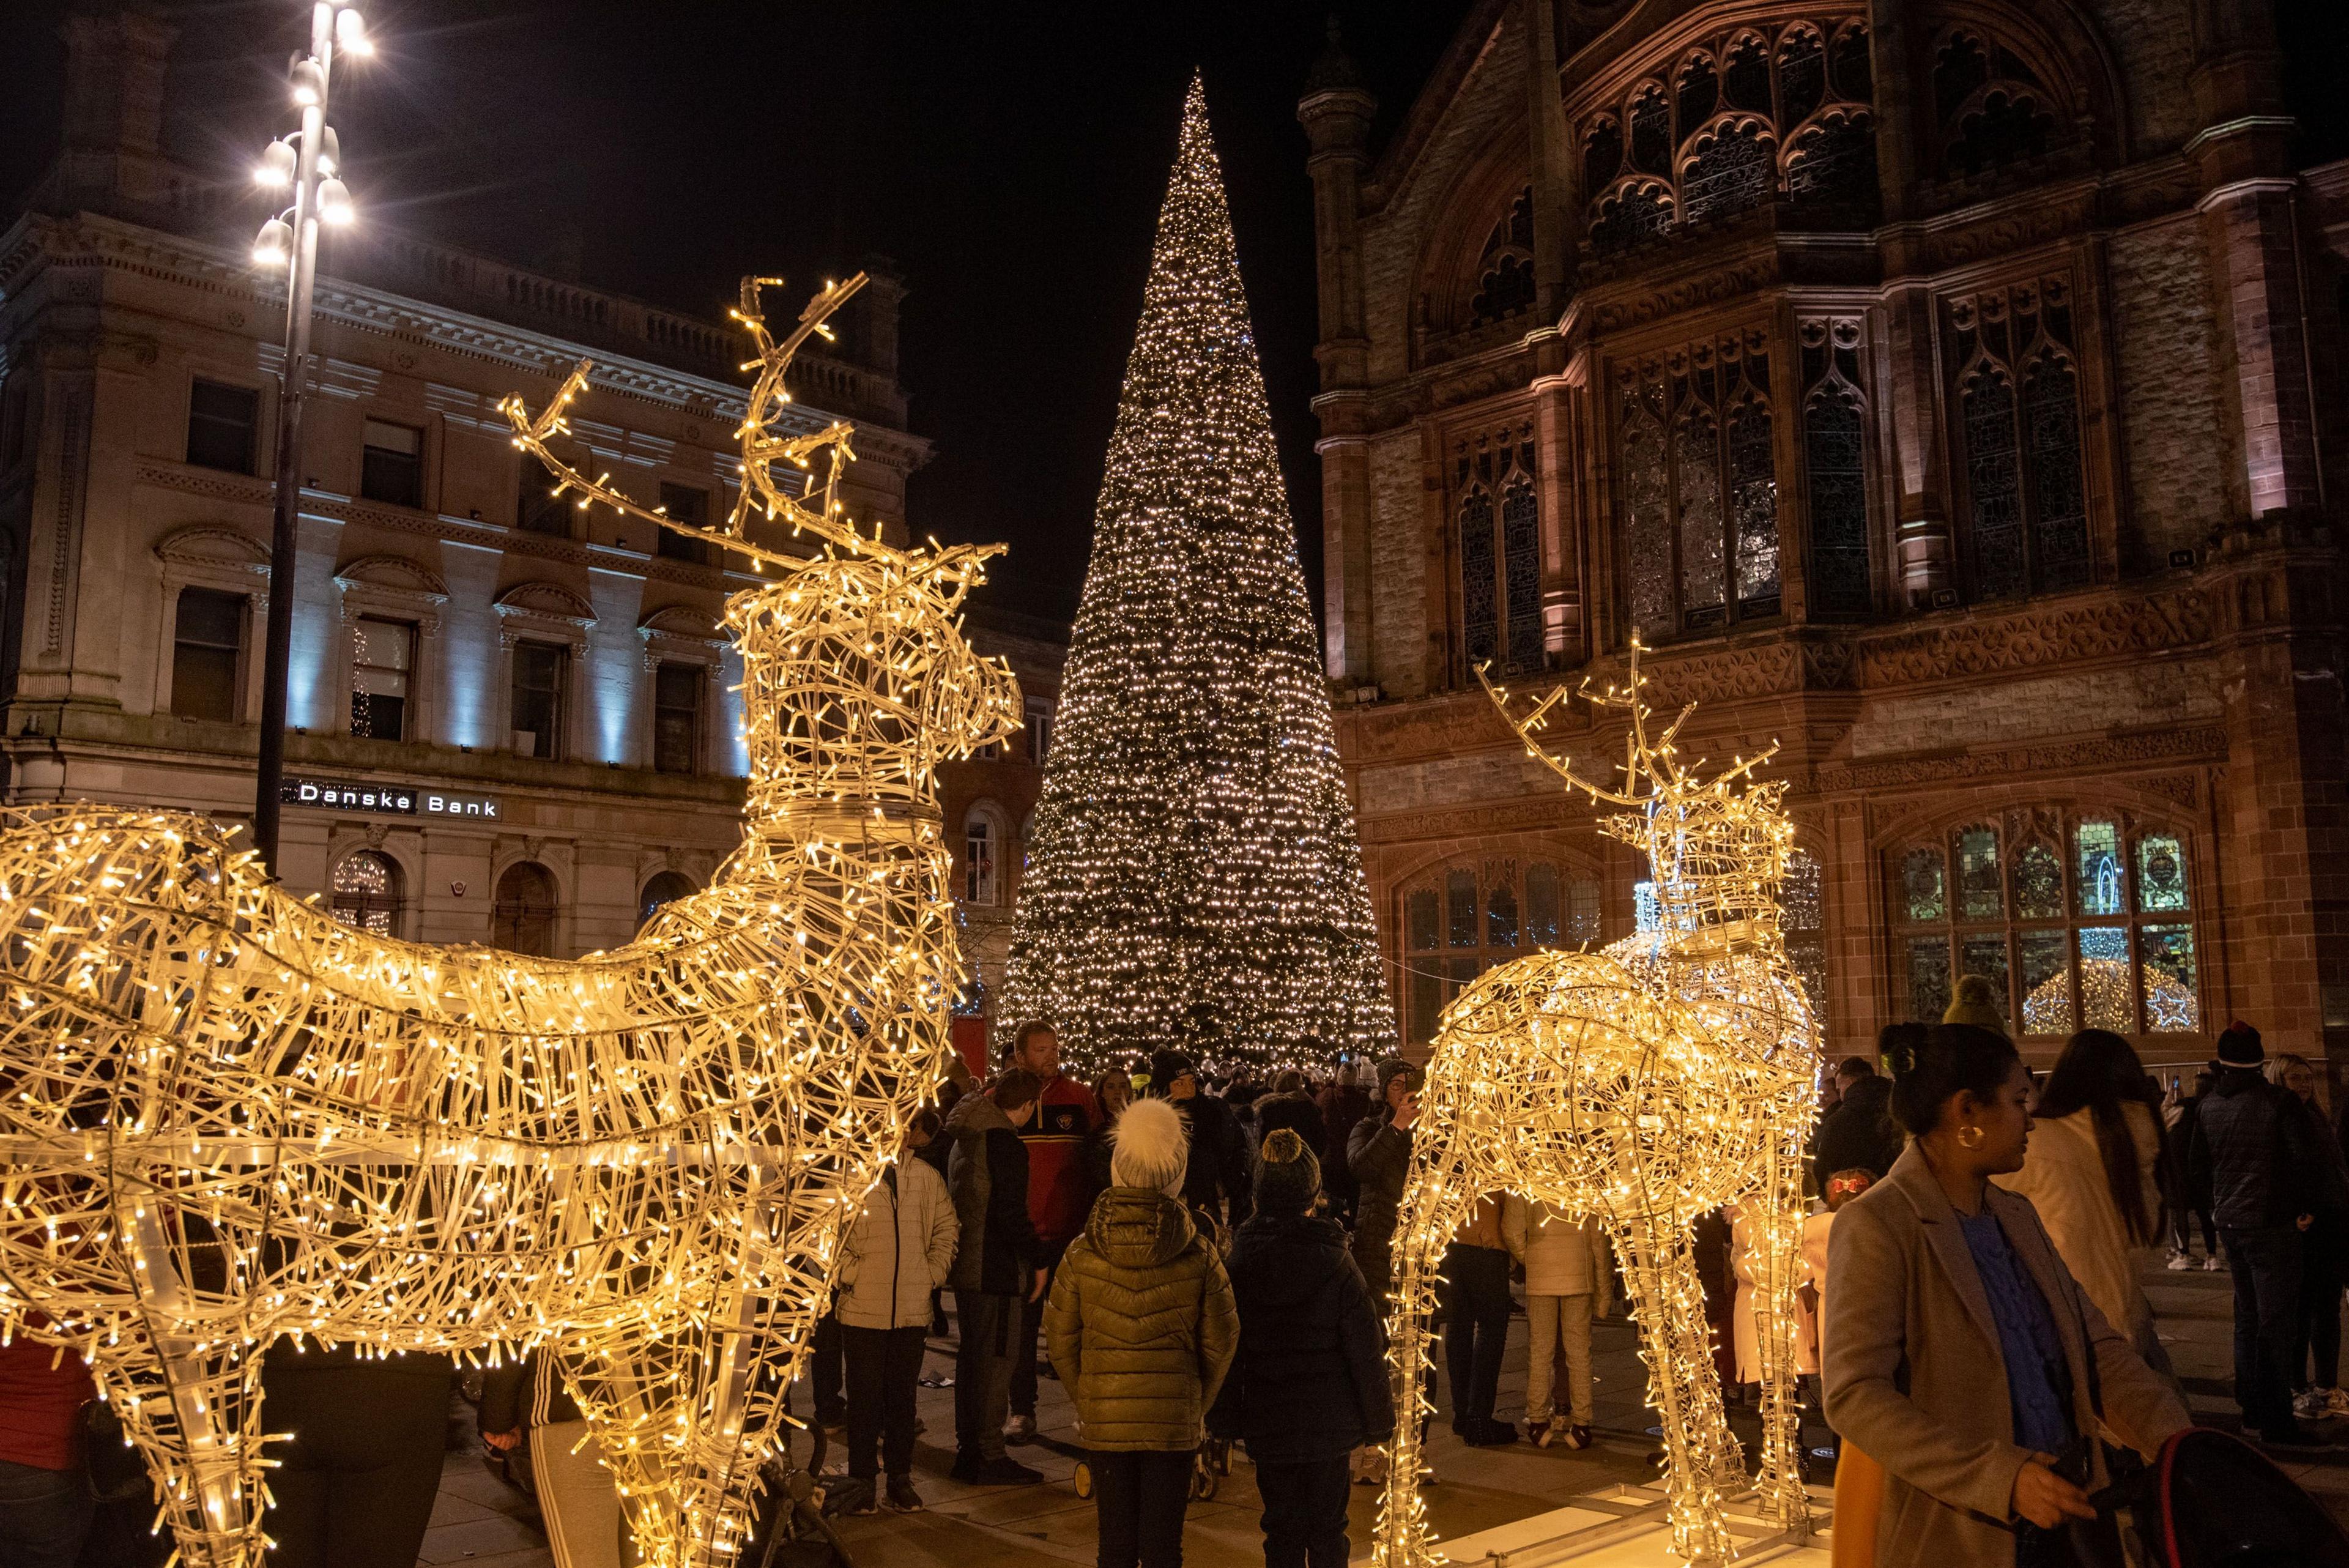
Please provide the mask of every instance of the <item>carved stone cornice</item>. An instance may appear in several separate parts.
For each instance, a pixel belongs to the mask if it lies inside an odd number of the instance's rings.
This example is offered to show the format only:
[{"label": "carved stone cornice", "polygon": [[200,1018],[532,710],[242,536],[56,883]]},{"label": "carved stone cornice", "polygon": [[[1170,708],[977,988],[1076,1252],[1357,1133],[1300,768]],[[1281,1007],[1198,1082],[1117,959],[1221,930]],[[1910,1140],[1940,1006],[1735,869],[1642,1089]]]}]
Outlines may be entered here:
[{"label": "carved stone cornice", "polygon": [[1871,633],[1859,643],[1857,684],[1864,688],[1909,685],[1931,680],[2003,673],[2058,664],[2173,650],[2206,643],[2217,628],[2210,597],[2199,587],[2185,587],[2154,593],[2116,595],[2108,592],[2024,607],[2009,615],[1971,615],[1964,620],[1933,627]]},{"label": "carved stone cornice", "polygon": [[1490,834],[1561,827],[1592,819],[1588,803],[1568,799],[1562,790],[1555,795],[1518,801],[1416,811],[1365,819],[1361,826],[1361,838],[1367,846]]},{"label": "carved stone cornice", "polygon": [[[2065,773],[2122,771],[2137,766],[2183,759],[2224,760],[2229,738],[2221,726],[2151,730],[1978,753],[1823,765],[1816,771],[1815,784],[1819,794],[1877,793],[1909,787]],[[2174,780],[2154,781],[2157,793],[2174,795]]]}]

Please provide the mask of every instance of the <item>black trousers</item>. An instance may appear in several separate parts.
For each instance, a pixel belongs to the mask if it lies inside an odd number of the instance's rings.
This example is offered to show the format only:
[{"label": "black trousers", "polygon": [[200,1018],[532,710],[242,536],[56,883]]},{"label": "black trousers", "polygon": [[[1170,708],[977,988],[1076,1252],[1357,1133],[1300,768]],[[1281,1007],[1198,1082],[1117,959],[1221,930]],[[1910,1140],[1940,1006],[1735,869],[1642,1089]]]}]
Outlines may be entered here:
[{"label": "black trousers", "polygon": [[1069,1241],[1047,1242],[1041,1262],[1048,1273],[1044,1295],[1024,1302],[1009,1396],[1011,1415],[1033,1417],[1037,1410],[1039,1364],[1038,1342],[1044,1313],[1060,1262]]},{"label": "black trousers", "polygon": [[828,1312],[814,1324],[810,1343],[809,1376],[816,1421],[821,1426],[837,1417],[842,1407],[843,1370],[842,1328],[835,1313]]},{"label": "black trousers", "polygon": [[850,1476],[869,1480],[876,1474],[874,1447],[881,1449],[881,1468],[894,1477],[911,1473],[915,1435],[917,1383],[925,1355],[926,1325],[887,1329],[864,1328],[843,1324],[840,1330],[845,1364],[847,1411],[847,1466]]},{"label": "black trousers", "polygon": [[1086,1459],[1092,1474],[1097,1511],[1097,1568],[1181,1568],[1184,1518],[1190,1492],[1195,1450],[1090,1451]]},{"label": "black trousers", "polygon": [[2236,1394],[2245,1427],[2261,1433],[2288,1431],[2294,1424],[2292,1398],[2291,1359],[2300,1309],[2301,1233],[2291,1225],[2253,1228],[2220,1227],[2231,1270],[2234,1298],[2234,1355]]},{"label": "black trousers", "polygon": [[2296,1388],[2310,1386],[2313,1362],[2313,1386],[2327,1389],[2338,1386],[2342,1337],[2341,1300],[2344,1285],[2343,1268],[2349,1259],[2349,1224],[2333,1215],[2322,1215],[2302,1237],[2302,1262],[2295,1345],[2291,1365],[2291,1380]]},{"label": "black trousers", "polygon": [[1447,1250],[1443,1262],[1444,1293],[1447,1320],[1444,1332],[1454,1430],[1473,1433],[1475,1424],[1492,1420],[1509,1323],[1511,1302],[1509,1288],[1510,1256],[1506,1250],[1455,1243]]},{"label": "black trousers", "polygon": [[1350,1454],[1336,1458],[1282,1464],[1257,1463],[1257,1488],[1265,1503],[1260,1521],[1265,1537],[1264,1555],[1267,1568],[1343,1568],[1349,1557],[1348,1512],[1351,1487]]},{"label": "black trousers", "polygon": [[269,1428],[295,1432],[297,1440],[274,1450],[283,1461],[267,1482],[276,1503],[266,1515],[266,1529],[276,1543],[268,1555],[269,1568],[413,1568],[433,1509],[444,1460],[452,1366],[444,1357],[409,1355],[395,1360],[293,1369],[273,1362],[265,1372],[264,1408]]}]

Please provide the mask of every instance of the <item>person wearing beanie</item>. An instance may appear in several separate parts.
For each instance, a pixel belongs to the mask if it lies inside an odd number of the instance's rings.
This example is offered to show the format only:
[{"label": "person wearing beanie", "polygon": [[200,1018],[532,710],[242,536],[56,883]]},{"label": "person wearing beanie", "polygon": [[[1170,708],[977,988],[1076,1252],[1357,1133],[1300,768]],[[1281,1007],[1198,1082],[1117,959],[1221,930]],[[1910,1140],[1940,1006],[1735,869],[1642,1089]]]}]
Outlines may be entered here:
[{"label": "person wearing beanie", "polygon": [[1011,1381],[1026,1300],[1043,1295],[1047,1278],[1028,1201],[1029,1158],[1019,1131],[1034,1117],[1042,1085],[1027,1070],[1012,1066],[981,1093],[965,1096],[947,1118],[944,1130],[955,1146],[949,1160],[949,1186],[958,1223],[958,1246],[948,1282],[956,1289],[957,1345],[956,1383],[957,1458],[949,1475],[957,1480],[979,1485],[1029,1485],[1042,1480],[1040,1472],[1009,1459],[1005,1447]]},{"label": "person wearing beanie", "polygon": [[1968,974],[1961,978],[1953,999],[1941,1016],[1942,1023],[1962,1023],[1988,1029],[2002,1035],[2008,1035],[2010,1031],[2005,1011],[1994,994],[1992,985],[1988,977],[1978,974]]},{"label": "person wearing beanie", "polygon": [[1096,1199],[1082,1234],[1069,1246],[1052,1287],[1045,1319],[1049,1355],[1072,1400],[1093,1480],[1101,1568],[1178,1568],[1182,1554],[1182,1522],[1205,1419],[1232,1363],[1240,1330],[1232,1288],[1217,1249],[1199,1230],[1180,1196],[1191,1161],[1182,1114],[1166,1099],[1146,1097],[1127,1108],[1116,1123],[1112,1157],[1112,1186]]},{"label": "person wearing beanie", "polygon": [[1200,1218],[1214,1227],[1237,1224],[1247,1216],[1249,1202],[1248,1139],[1231,1106],[1222,1098],[1200,1093],[1195,1060],[1185,1051],[1168,1049],[1154,1052],[1151,1060],[1151,1094],[1176,1109],[1187,1139],[1188,1163],[1180,1196]]},{"label": "person wearing beanie", "polygon": [[1319,1160],[1295,1128],[1277,1127],[1267,1135],[1255,1168],[1255,1215],[1237,1229],[1227,1264],[1240,1322],[1239,1352],[1207,1418],[1213,1436],[1245,1442],[1257,1471],[1267,1568],[1343,1568],[1350,1551],[1347,1526],[1350,1461],[1357,1448],[1387,1442],[1396,1424],[1381,1314],[1336,1222],[1313,1216],[1321,1184]]},{"label": "person wearing beanie", "polygon": [[2216,1044],[2216,1081],[2201,1101],[2192,1131],[2188,1161],[2189,1201],[2212,1214],[2231,1268],[2234,1300],[2234,1367],[2236,1396],[2245,1428],[2271,1448],[2296,1453],[2326,1446],[2300,1425],[2292,1407],[2291,1364],[2296,1340],[2302,1234],[2313,1224],[2323,1171],[2321,1152],[2312,1146],[2304,1121],[2287,1102],[2289,1093],[2263,1076],[2263,1045],[2257,1029],[2238,1020],[2222,1032]]}]

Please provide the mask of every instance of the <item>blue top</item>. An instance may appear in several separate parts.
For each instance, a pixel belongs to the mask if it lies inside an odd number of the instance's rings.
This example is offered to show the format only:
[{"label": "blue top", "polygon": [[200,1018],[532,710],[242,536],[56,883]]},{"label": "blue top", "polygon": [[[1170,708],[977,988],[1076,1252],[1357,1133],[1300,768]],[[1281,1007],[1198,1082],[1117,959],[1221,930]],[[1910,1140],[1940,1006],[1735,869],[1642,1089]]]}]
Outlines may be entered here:
[{"label": "blue top", "polygon": [[2023,1449],[2060,1455],[2075,1435],[2070,1410],[2070,1376],[2062,1341],[2046,1300],[2007,1239],[1994,1213],[1958,1217],[1996,1324],[2010,1387],[2014,1441]]}]

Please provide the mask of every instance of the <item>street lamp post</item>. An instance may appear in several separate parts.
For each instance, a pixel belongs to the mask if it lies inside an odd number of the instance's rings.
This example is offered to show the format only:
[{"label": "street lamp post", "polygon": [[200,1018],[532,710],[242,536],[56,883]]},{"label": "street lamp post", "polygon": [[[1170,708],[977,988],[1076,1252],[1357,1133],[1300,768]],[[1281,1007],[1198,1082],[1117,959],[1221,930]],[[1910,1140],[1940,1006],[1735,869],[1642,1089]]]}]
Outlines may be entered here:
[{"label": "street lamp post", "polygon": [[371,53],[360,16],[352,8],[320,0],[313,6],[310,53],[293,59],[288,88],[301,116],[299,130],[269,145],[254,174],[264,188],[292,187],[293,204],[264,225],[254,245],[254,260],[264,267],[288,266],[285,350],[282,374],[254,837],[264,867],[277,872],[301,483],[303,388],[308,373],[309,340],[319,224],[349,223],[354,215],[348,192],[340,179],[337,139],[326,121],[328,88],[337,47],[349,57]]}]

